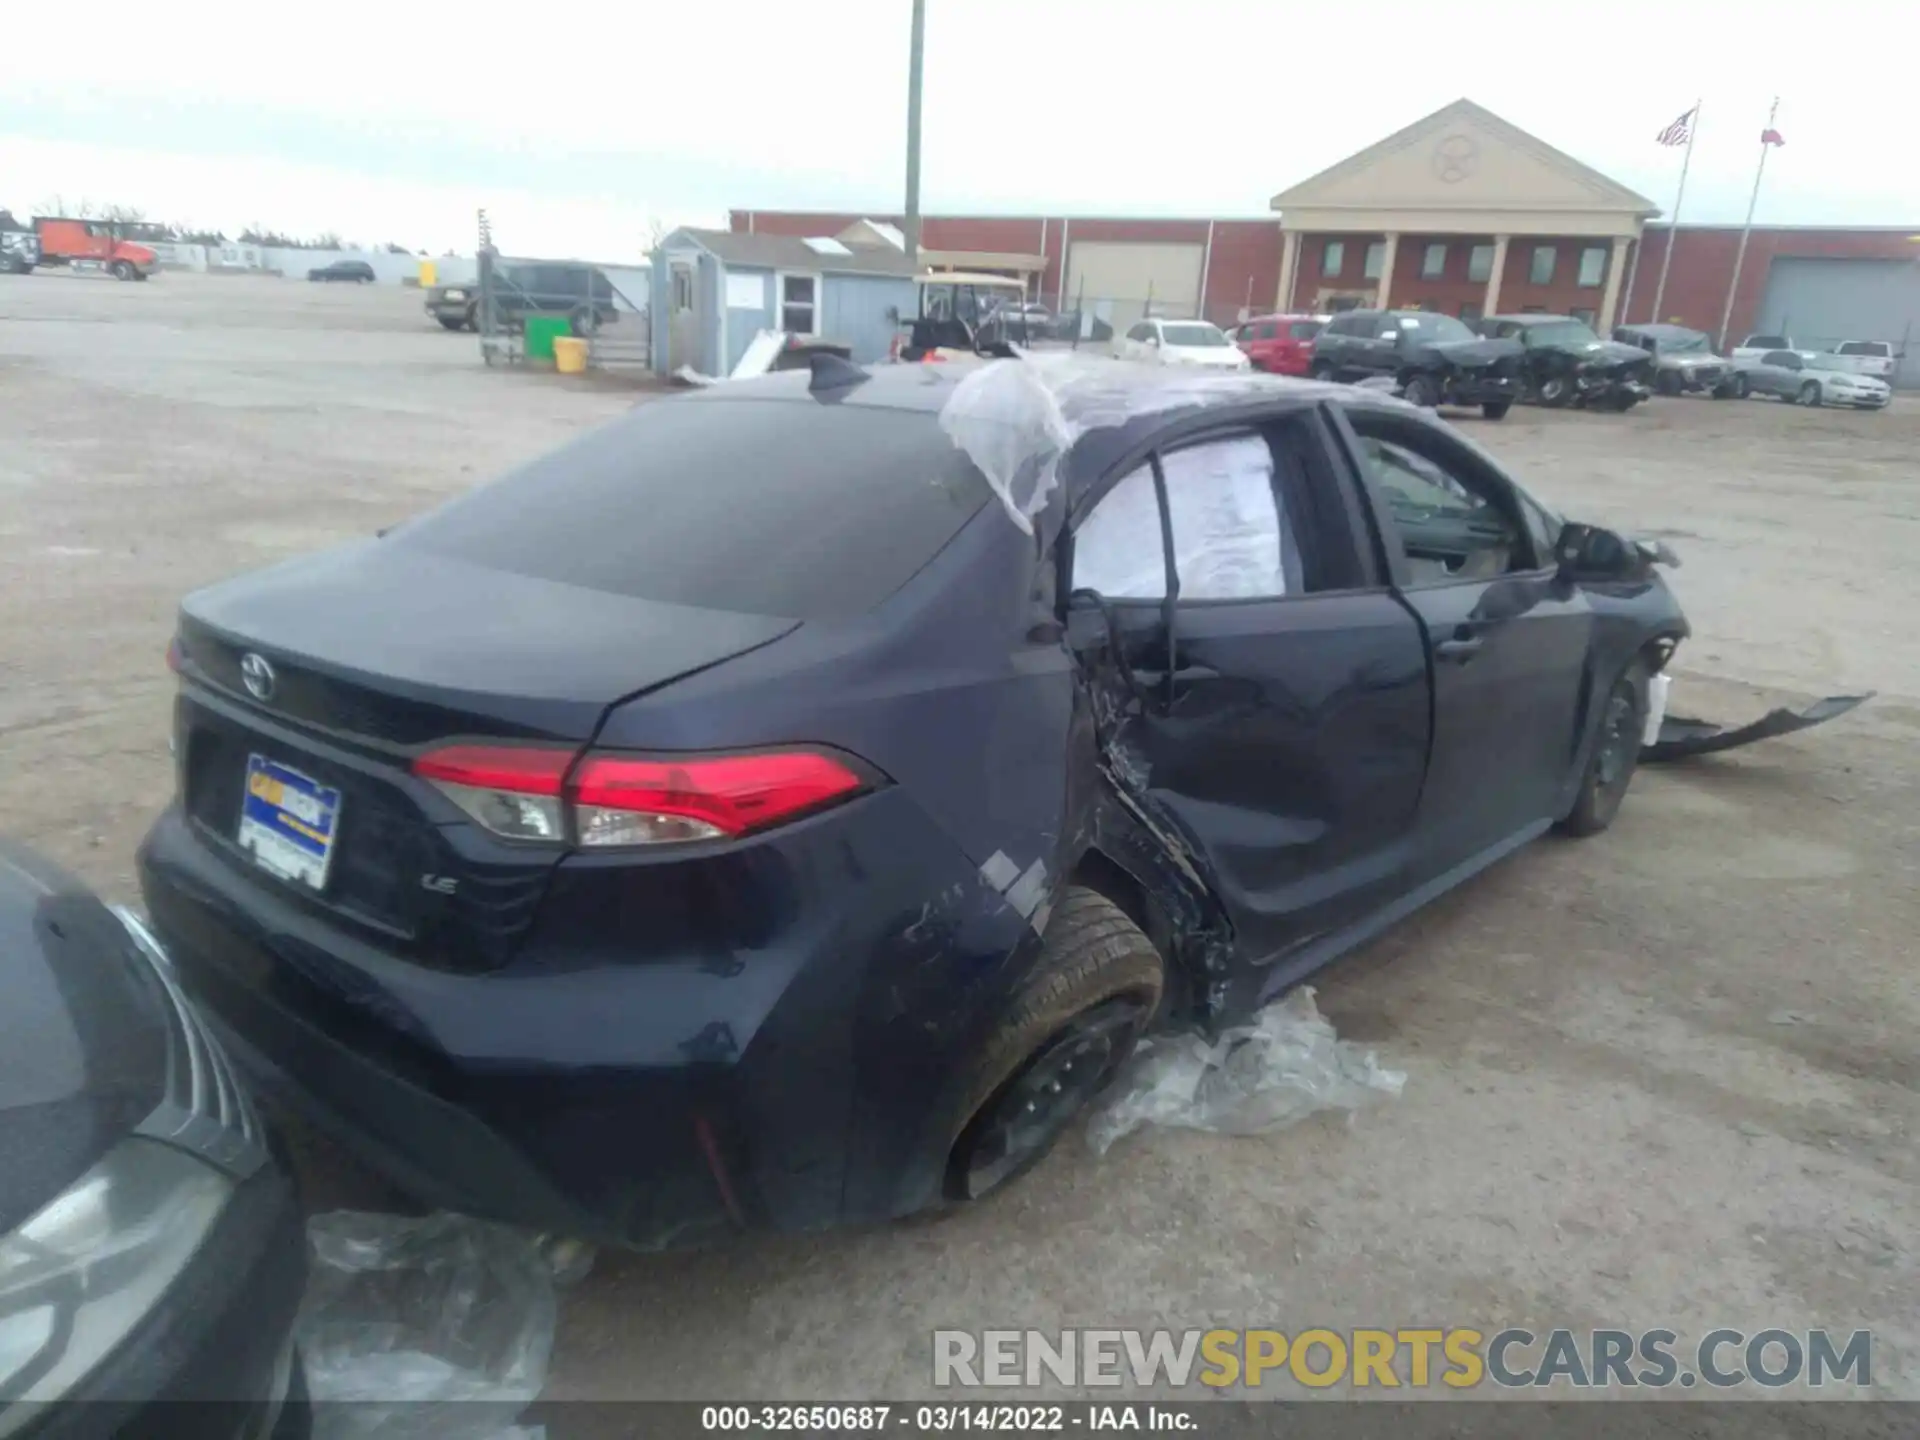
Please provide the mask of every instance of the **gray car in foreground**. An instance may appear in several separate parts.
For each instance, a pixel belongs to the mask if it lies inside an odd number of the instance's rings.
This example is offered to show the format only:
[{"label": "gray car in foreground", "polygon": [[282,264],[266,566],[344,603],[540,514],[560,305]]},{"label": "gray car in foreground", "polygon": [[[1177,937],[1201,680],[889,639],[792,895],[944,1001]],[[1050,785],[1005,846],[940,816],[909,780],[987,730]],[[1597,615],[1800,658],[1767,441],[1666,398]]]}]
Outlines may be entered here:
[{"label": "gray car in foreground", "polygon": [[1839,358],[1823,352],[1771,350],[1754,359],[1736,359],[1735,390],[1740,395],[1769,395],[1810,407],[1833,405],[1867,409],[1884,409],[1891,401],[1891,388],[1883,381],[1834,367]]}]

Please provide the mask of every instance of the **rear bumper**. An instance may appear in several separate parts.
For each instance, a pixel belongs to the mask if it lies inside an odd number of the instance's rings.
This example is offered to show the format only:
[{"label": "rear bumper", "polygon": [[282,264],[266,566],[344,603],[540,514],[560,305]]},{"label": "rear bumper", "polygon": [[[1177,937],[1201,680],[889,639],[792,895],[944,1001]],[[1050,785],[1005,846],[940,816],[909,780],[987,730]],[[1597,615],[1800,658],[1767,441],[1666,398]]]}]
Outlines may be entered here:
[{"label": "rear bumper", "polygon": [[744,1228],[799,1229],[906,1213],[936,1199],[960,1072],[1032,938],[1024,923],[898,790],[885,790],[760,842],[694,861],[640,863],[629,857],[572,857],[557,867],[537,921],[510,965],[475,975],[427,969],[373,948],[281,897],[275,883],[207,847],[175,808],[159,819],[140,851],[141,880],[152,922],[239,1065],[266,1094],[302,1114],[404,1189],[446,1208],[635,1249],[708,1243]]}]

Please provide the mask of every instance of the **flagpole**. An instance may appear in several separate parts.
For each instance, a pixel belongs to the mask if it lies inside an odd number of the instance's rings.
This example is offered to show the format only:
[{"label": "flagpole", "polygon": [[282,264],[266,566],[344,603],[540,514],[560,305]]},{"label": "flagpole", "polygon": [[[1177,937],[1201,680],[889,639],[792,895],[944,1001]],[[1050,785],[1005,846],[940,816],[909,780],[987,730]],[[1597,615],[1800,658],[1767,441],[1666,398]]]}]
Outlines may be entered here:
[{"label": "flagpole", "polygon": [[1677,231],[1693,147],[1699,126],[1703,98],[1696,100],[1688,130],[1688,139],[1679,180],[1675,203],[1668,230],[1650,323],[1660,323],[1669,269],[1677,241]]},{"label": "flagpole", "polygon": [[1770,113],[1766,131],[1762,138],[1762,150],[1745,222],[1737,249],[1719,333],[1719,348],[1724,351],[1736,293],[1747,247],[1767,156],[1773,146],[1767,137],[1773,132],[1779,99],[1775,97]]}]

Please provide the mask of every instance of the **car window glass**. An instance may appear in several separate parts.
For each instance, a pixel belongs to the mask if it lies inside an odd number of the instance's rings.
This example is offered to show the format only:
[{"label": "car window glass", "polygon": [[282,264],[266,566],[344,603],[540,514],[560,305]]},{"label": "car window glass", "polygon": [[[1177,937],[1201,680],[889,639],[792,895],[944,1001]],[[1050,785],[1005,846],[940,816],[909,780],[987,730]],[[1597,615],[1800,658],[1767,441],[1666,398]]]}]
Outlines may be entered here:
[{"label": "car window glass", "polygon": [[984,478],[942,435],[932,414],[875,407],[738,398],[704,392],[636,409],[392,532],[386,541],[472,564],[583,588],[697,608],[804,619],[864,614],[907,582],[992,496]]},{"label": "car window glass", "polygon": [[[1181,601],[1240,599],[1298,593],[1302,571],[1297,539],[1275,500],[1273,450],[1262,436],[1242,436],[1189,446],[1162,456]],[[1158,505],[1150,465],[1141,465],[1121,480],[1076,530],[1073,552],[1073,585],[1113,598],[1158,599],[1165,596],[1165,571]]]},{"label": "car window glass", "polygon": [[1467,465],[1441,460],[1437,447],[1412,445],[1377,435],[1363,435],[1360,440],[1363,458],[1386,499],[1416,586],[1490,577],[1531,567],[1534,558],[1528,538],[1506,509],[1489,499]]}]

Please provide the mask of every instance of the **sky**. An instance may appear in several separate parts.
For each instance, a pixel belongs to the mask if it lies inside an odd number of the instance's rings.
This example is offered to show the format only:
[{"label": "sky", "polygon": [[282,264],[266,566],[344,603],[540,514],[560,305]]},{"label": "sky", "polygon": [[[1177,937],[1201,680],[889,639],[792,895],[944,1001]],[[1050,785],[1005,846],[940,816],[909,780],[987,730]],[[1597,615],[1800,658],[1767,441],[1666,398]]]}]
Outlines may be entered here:
[{"label": "sky", "polygon": [[[487,206],[498,245],[512,252],[626,261],[647,251],[654,227],[724,224],[728,208],[899,211],[903,203],[909,0],[741,0],[705,5],[574,0],[555,8],[248,6],[241,20],[189,20],[219,11],[99,0],[84,10],[30,4],[9,15],[0,47],[0,203],[20,216],[83,200],[233,234],[249,225],[434,251],[473,249],[476,207]],[[1272,0],[927,0],[922,206],[931,213],[1261,216],[1270,196],[1455,99],[1465,96],[1671,209],[1681,156],[1653,136],[1697,100],[1704,101],[1681,222],[1739,223],[1745,214],[1770,103],[1787,144],[1770,156],[1755,223],[1920,225],[1920,172],[1909,140],[1914,0],[1850,0],[1841,24],[1816,0],[1614,1],[1580,8],[1493,0],[1383,0],[1344,6]]]}]

